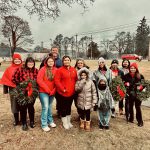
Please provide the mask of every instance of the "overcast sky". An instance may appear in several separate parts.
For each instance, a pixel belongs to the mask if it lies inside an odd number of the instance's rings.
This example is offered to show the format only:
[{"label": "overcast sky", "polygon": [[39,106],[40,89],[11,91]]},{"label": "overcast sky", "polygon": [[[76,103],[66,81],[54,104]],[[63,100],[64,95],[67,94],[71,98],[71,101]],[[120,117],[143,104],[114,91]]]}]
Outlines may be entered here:
[{"label": "overcast sky", "polygon": [[[120,25],[131,24],[135,23],[135,27],[134,24],[132,27],[125,29],[116,30],[115,32],[123,30],[130,30],[135,31],[139,21],[140,20],[145,16],[148,20],[148,24],[150,24],[150,0],[95,0],[95,2],[93,5],[89,5],[89,9],[86,13],[82,15],[83,10],[79,5],[75,5],[71,8],[64,6],[61,9],[61,13],[60,17],[55,20],[51,19],[47,19],[43,22],[38,21],[37,17],[36,16],[32,16],[31,18],[27,15],[26,11],[22,9],[16,14],[20,17],[23,18],[27,21],[29,22],[34,39],[35,46],[36,45],[40,45],[41,41],[44,41],[44,46],[47,47],[50,45],[50,38],[53,39],[60,33],[64,35],[64,36],[68,36],[71,37],[71,36],[76,34],[76,33],[80,34],[82,32],[101,30],[108,27],[112,27]],[[106,35],[107,38],[111,37],[115,33],[109,32],[105,32],[101,34]],[[97,39],[96,40],[100,38],[100,34],[101,33],[98,34],[93,34],[93,38]]]}]

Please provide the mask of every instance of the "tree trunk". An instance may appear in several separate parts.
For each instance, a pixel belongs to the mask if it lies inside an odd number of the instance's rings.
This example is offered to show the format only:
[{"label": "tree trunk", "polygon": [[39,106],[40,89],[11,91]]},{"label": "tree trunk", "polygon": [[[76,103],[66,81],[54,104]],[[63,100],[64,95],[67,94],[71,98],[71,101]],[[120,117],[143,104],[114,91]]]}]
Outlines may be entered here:
[{"label": "tree trunk", "polygon": [[13,30],[12,33],[12,46],[11,51],[12,57],[16,49],[16,34]]}]

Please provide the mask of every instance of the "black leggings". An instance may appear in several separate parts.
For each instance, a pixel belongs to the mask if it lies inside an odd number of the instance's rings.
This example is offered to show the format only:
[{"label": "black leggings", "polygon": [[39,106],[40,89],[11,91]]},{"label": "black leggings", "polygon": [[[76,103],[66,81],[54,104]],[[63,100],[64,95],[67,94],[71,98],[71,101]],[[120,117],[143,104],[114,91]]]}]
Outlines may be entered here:
[{"label": "black leggings", "polygon": [[58,99],[60,100],[59,103],[59,109],[62,117],[67,117],[65,116],[71,115],[71,108],[73,100],[73,96],[67,97],[65,97],[57,93]]},{"label": "black leggings", "polygon": [[83,109],[85,110],[79,109],[78,109],[80,113],[80,118],[83,120],[87,119],[86,120],[86,121],[90,121],[90,109],[87,110]]}]

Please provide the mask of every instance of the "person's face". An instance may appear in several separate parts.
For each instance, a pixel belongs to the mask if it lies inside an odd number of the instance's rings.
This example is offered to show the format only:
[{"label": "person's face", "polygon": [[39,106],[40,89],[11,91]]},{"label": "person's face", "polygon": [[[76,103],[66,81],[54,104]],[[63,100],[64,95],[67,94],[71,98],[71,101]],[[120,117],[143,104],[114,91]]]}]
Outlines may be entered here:
[{"label": "person's face", "polygon": [[27,67],[31,69],[32,68],[34,67],[34,62],[32,60],[31,62],[27,62]]},{"label": "person's face", "polygon": [[104,67],[105,63],[103,62],[99,62],[99,67],[102,68]]},{"label": "person's face", "polygon": [[123,67],[128,67],[129,63],[126,59],[123,63]]},{"label": "person's face", "polygon": [[67,67],[69,67],[71,62],[69,58],[65,58],[63,61],[63,65]]},{"label": "person's face", "polygon": [[54,65],[54,60],[50,58],[49,58],[47,62],[48,67],[53,67]]},{"label": "person's face", "polygon": [[58,48],[52,48],[51,52],[53,53],[57,53],[58,55]]},{"label": "person's face", "polygon": [[77,63],[77,67],[81,69],[83,66],[84,68],[84,64],[83,61],[79,60]]},{"label": "person's face", "polygon": [[13,60],[14,64],[19,65],[20,65],[22,61],[19,59],[17,58]]},{"label": "person's face", "polygon": [[87,79],[87,77],[86,73],[82,73],[81,75],[81,79]]},{"label": "person's face", "polygon": [[103,86],[104,85],[106,85],[105,81],[101,80],[99,84]]},{"label": "person's face", "polygon": [[113,63],[111,66],[112,69],[117,69],[118,68],[118,64],[117,63]]},{"label": "person's face", "polygon": [[130,66],[130,71],[131,73],[135,73],[136,71],[136,69],[133,65],[131,68]]},{"label": "person's face", "polygon": [[55,60],[58,56],[58,54],[57,53],[53,53],[53,57]]}]

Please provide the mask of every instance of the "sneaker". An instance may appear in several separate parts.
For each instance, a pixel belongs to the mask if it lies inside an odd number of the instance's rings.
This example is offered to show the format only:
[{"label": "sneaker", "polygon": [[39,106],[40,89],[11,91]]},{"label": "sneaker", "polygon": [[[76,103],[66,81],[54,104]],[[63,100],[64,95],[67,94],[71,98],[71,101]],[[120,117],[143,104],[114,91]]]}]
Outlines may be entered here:
[{"label": "sneaker", "polygon": [[55,128],[56,126],[57,125],[53,122],[49,124],[51,126],[49,127]]},{"label": "sneaker", "polygon": [[115,113],[112,113],[111,117],[113,118],[117,117],[115,115]]},{"label": "sneaker", "polygon": [[44,129],[42,130],[46,132],[50,131],[50,128],[49,127],[41,128]]},{"label": "sneaker", "polygon": [[109,126],[105,126],[105,129],[108,130],[109,130]]},{"label": "sneaker", "polygon": [[31,122],[30,125],[31,128],[34,128],[35,126],[34,122]]},{"label": "sneaker", "polygon": [[137,126],[142,127],[143,126],[143,122],[137,124],[139,125]]},{"label": "sneaker", "polygon": [[22,130],[25,131],[29,130],[28,129],[28,128],[27,124],[23,124],[22,126]]}]

